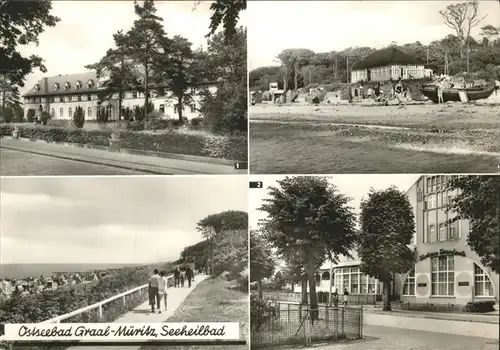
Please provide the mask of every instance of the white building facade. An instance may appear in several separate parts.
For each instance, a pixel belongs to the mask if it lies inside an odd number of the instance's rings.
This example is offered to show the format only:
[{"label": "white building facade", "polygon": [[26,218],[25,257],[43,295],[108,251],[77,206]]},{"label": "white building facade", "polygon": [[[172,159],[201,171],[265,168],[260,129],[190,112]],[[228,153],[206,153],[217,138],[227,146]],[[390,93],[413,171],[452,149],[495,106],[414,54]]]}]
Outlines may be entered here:
[{"label": "white building facade", "polygon": [[[106,79],[98,79],[94,71],[79,74],[61,75],[43,78],[29,92],[24,95],[23,113],[27,116],[28,110],[33,109],[38,117],[43,112],[48,112],[53,120],[71,120],[76,107],[82,107],[85,115],[85,120],[95,120],[100,106],[106,113],[109,120],[118,120],[118,93],[114,94],[111,99],[100,104],[99,99],[99,93],[103,90]],[[178,118],[177,102],[168,91],[158,93],[164,89],[160,88],[150,91],[150,100],[153,104],[155,109],[166,119],[174,119]],[[189,119],[203,117],[199,111],[201,107],[201,92],[206,89],[212,93],[217,91],[216,83],[199,84],[189,92],[192,96],[192,101],[183,108],[183,116]],[[144,94],[138,91],[125,91],[121,109],[139,107],[144,106]]]}]

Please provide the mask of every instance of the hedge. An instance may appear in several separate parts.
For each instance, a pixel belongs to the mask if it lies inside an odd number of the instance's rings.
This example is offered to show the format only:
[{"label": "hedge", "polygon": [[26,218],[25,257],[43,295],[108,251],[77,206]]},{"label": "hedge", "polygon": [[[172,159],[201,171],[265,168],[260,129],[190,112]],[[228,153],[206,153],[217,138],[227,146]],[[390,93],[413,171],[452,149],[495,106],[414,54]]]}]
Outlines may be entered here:
[{"label": "hedge", "polygon": [[473,302],[468,302],[465,307],[465,311],[467,312],[478,313],[485,313],[494,311],[495,309],[494,310],[495,301],[475,301]]},{"label": "hedge", "polygon": [[[243,161],[247,160],[247,138],[243,136],[212,136],[184,134],[175,130],[171,130],[162,134],[148,134],[141,132],[127,130],[119,132],[122,140],[122,147],[130,149],[161,152],[231,159]],[[112,130],[90,130],[48,126],[20,125],[18,129],[20,138],[39,139],[49,142],[63,142],[101,146],[109,146]],[[7,124],[0,124],[0,136],[11,136],[14,126]]]}]

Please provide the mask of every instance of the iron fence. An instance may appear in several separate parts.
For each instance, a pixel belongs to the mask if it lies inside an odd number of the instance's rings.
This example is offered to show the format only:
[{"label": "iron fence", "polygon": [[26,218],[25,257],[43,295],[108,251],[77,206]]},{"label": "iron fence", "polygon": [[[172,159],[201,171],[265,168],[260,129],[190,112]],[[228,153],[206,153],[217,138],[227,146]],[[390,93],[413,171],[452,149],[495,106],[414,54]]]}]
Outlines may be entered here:
[{"label": "iron fence", "polygon": [[[275,291],[264,291],[263,295],[264,297],[276,300],[290,302],[301,302],[302,297],[302,293],[298,293]],[[381,295],[371,294],[350,294],[348,297],[348,304],[357,305],[376,305],[377,299],[381,299]],[[330,296],[328,292],[324,292],[320,291],[322,292],[317,292],[318,303],[323,304],[329,303],[330,299]],[[342,304],[344,299],[343,295],[338,295],[339,304]],[[307,292],[308,301],[311,295]],[[332,304],[334,297],[332,292],[332,294]]]},{"label": "iron fence", "polygon": [[363,312],[362,307],[337,307],[323,306],[316,309],[310,309],[309,306],[296,303],[282,303],[277,303],[269,310],[251,310],[251,349],[257,349],[275,346],[292,344],[308,346],[315,342],[336,341],[348,339],[358,339],[362,338]]}]

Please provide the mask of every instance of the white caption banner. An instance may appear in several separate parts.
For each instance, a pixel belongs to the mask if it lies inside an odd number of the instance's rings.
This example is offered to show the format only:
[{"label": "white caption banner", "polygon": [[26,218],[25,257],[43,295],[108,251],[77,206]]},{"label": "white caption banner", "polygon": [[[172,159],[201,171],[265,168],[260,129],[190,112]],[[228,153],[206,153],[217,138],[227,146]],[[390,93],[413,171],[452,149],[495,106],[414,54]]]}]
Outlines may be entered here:
[{"label": "white caption banner", "polygon": [[189,341],[218,340],[239,340],[239,322],[213,322],[209,323],[189,322],[187,323],[153,323],[149,324],[137,323],[61,323],[55,324],[51,323],[33,324],[5,324],[5,336],[2,340],[13,341],[77,341],[81,340],[94,341],[141,341],[156,340]]}]

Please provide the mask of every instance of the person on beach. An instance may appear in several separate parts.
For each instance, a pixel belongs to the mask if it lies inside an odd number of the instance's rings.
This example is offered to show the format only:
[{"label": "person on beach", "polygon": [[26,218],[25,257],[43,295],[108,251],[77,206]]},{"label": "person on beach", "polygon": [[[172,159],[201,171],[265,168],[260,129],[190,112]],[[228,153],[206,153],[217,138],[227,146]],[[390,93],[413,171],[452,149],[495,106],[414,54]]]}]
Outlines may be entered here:
[{"label": "person on beach", "polygon": [[405,105],[404,101],[403,92],[403,85],[401,80],[401,78],[395,86],[394,91],[395,89],[395,94],[398,101],[398,107],[399,109],[407,106]]},{"label": "person on beach", "polygon": [[438,80],[436,84],[436,89],[438,100],[438,104],[444,103],[443,96],[443,92],[444,88],[443,84],[441,80]]},{"label": "person on beach", "polygon": [[160,307],[160,302],[159,287],[161,278],[160,277],[158,269],[154,269],[154,274],[150,277],[149,282],[149,300],[151,307],[152,314],[153,313],[155,313],[155,302],[158,310],[161,314]]},{"label": "person on beach", "polygon": [[174,286],[177,287],[180,285],[180,271],[178,266],[177,266],[174,272]]},{"label": "person on beach", "polygon": [[186,272],[186,277],[188,282],[188,286],[190,289],[191,285],[191,281],[193,276],[193,273],[189,266],[187,266],[186,270],[185,274]]},{"label": "person on beach", "polygon": [[167,294],[168,284],[168,280],[164,271],[161,271],[160,275],[159,292],[160,300],[163,299],[164,303],[164,309],[166,312],[167,308]]},{"label": "person on beach", "polygon": [[371,87],[368,87],[367,92],[367,98],[370,99],[372,98],[373,90]]},{"label": "person on beach", "polygon": [[347,290],[347,288],[344,288],[344,306],[347,306],[349,293]]}]

